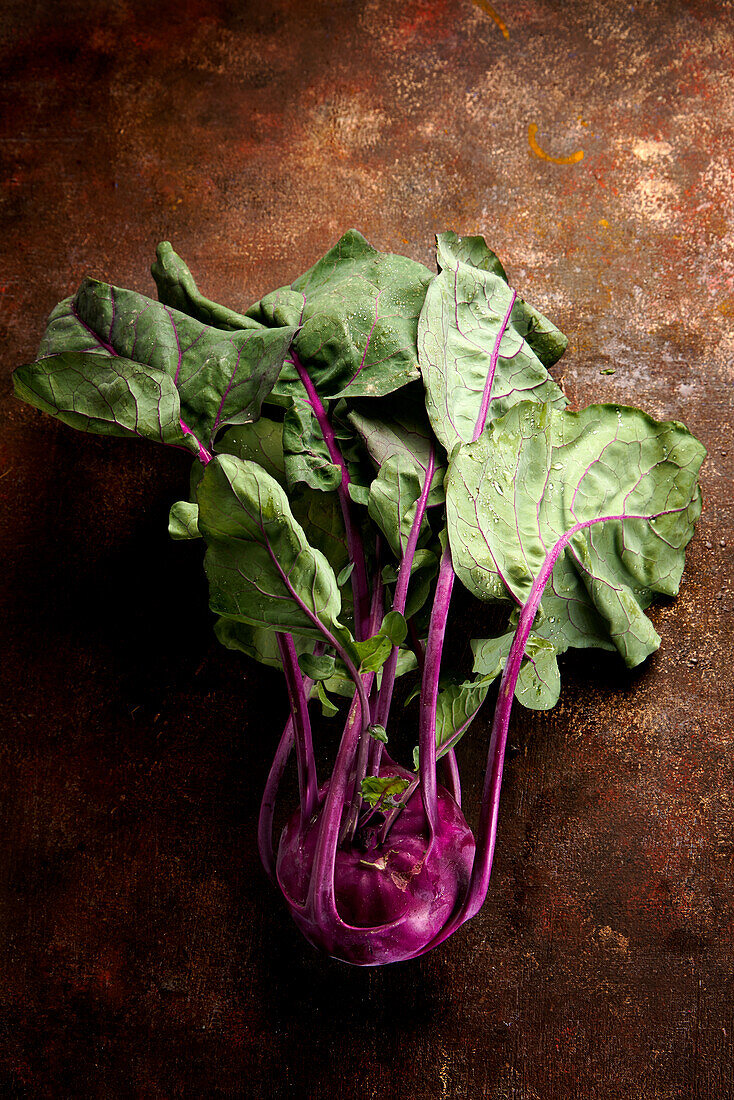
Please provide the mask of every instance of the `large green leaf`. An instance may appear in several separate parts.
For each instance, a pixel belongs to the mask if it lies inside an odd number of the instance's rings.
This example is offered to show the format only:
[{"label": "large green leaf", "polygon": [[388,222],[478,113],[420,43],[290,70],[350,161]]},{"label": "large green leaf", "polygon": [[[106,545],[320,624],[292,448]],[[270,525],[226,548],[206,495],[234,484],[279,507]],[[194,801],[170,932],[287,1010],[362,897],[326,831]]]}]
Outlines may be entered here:
[{"label": "large green leaf", "polygon": [[[325,555],[337,575],[350,562],[341,508],[336,492],[313,492],[296,489],[289,492],[290,505],[294,516],[305,532],[310,543]],[[256,462],[286,490],[288,486],[283,440],[284,424],[262,417],[254,423],[230,429],[218,441],[218,452],[231,454],[241,459]],[[351,593],[347,585],[341,598],[351,601]]]},{"label": "large green leaf", "polygon": [[198,449],[190,435],[185,435],[181,425],[179,396],[174,382],[165,371],[119,357],[111,357],[105,353],[71,351],[60,353],[16,369],[13,375],[15,393],[21,399],[79,430],[110,436],[138,436],[169,445],[191,447],[195,454]]},{"label": "large green leaf", "polygon": [[[229,332],[208,326],[183,313],[130,291],[86,278],[75,297],[62,301],[51,314],[36,363],[18,370],[19,395],[77,427],[106,434],[141,434],[167,442],[179,442],[184,434],[190,446],[212,450],[217,433],[226,425],[246,423],[258,418],[263,400],[277,379],[294,330],[254,328]],[[179,402],[179,424],[175,432],[169,429],[176,397]],[[158,391],[158,407],[152,405]]]},{"label": "large green leaf", "polygon": [[[325,256],[291,284],[266,296],[249,310],[247,315],[265,325],[289,325],[299,328],[292,346],[313,380],[323,399],[339,396],[379,396],[393,392],[419,376],[416,348],[418,318],[431,276],[425,267],[403,256],[377,252],[357,230],[349,230]],[[299,382],[294,368],[286,366],[271,394],[274,400],[298,392]]]},{"label": "large green leaf", "polygon": [[273,630],[286,631],[322,640],[323,628],[331,634],[346,633],[338,620],[341,609],[341,597],[334,572],[324,555],[310,544],[303,529],[293,515],[286,494],[277,481],[256,464],[222,454],[207,465],[197,491],[199,509],[198,526],[207,544],[205,565],[210,587],[210,606],[216,614]]},{"label": "large green leaf", "polygon": [[[512,325],[526,341],[545,367],[550,367],[560,358],[567,346],[569,340],[545,316],[518,296],[513,307],[510,321]],[[506,273],[500,261],[481,236],[457,236],[453,231],[437,235],[437,256],[439,269],[454,270],[459,262],[491,272],[508,282]]]},{"label": "large green leaf", "polygon": [[478,268],[457,260],[453,267],[446,267],[434,278],[427,292],[418,327],[418,356],[426,393],[426,406],[434,432],[450,454],[457,443],[470,443],[484,423],[502,415],[519,402],[533,400],[565,408],[565,397],[523,335],[528,326],[515,326],[513,315],[517,299],[503,278],[491,271]]},{"label": "large green leaf", "polygon": [[510,596],[523,605],[547,555],[560,540],[561,551],[543,596],[535,631],[552,642],[558,653],[570,646],[616,647],[630,667],[639,663],[659,645],[659,638],[644,611],[656,593],[676,594],[684,565],[684,552],[702,505],[696,477],[705,453],[700,443],[678,422],[657,422],[638,409],[600,404],[572,414],[531,402],[516,406],[473,443],[462,447],[452,462],[447,480],[447,517],[454,570],[466,586],[481,599]]},{"label": "large green leaf", "polygon": [[151,268],[151,272],[156,283],[160,302],[194,318],[206,325],[229,331],[240,331],[248,329],[259,329],[263,327],[253,319],[212,301],[201,294],[188,267],[174,250],[169,242],[161,242],[157,248],[156,259]]}]

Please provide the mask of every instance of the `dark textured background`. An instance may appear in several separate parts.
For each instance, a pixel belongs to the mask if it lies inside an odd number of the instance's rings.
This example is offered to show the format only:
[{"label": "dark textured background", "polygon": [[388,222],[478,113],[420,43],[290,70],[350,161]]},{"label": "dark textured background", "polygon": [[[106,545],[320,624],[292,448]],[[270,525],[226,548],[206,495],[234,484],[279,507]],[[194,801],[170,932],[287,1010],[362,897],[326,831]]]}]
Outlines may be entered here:
[{"label": "dark textured background", "polygon": [[[0,6],[0,351],[2,370],[0,465],[3,654],[0,753],[0,1093],[5,1097],[482,1097],[498,1100],[716,1100],[734,1095],[734,802],[732,413],[734,284],[734,11],[730,2],[496,0],[509,38],[481,0],[238,3],[233,0],[4,0]],[[377,245],[432,263],[432,234],[444,228],[484,233],[520,288],[571,337],[559,370],[571,402],[626,401],[686,422],[706,444],[705,506],[678,600],[652,612],[664,644],[634,675],[603,654],[566,657],[561,704],[549,715],[515,715],[495,870],[487,904],[472,923],[426,959],[377,972],[353,970],[317,957],[294,930],[259,868],[255,844],[256,806],[286,705],[277,681],[215,645],[197,547],[167,541],[166,510],[185,487],[187,459],[145,445],[80,436],[10,399],[10,370],[33,356],[48,310],[87,273],[151,293],[148,268],[158,239],[171,238],[210,296],[239,308],[302,270],[352,224]],[[485,748],[487,715],[460,754],[467,787],[477,789]],[[529,148],[529,125],[551,156],[585,155],[572,165],[544,161]]]}]

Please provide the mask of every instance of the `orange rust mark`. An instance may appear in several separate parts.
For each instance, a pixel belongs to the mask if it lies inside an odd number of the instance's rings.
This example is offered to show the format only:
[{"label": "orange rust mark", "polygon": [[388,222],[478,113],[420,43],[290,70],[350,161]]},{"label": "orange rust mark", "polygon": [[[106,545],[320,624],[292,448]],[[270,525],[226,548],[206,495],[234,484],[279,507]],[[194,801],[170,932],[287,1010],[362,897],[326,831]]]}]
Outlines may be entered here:
[{"label": "orange rust mark", "polygon": [[501,17],[489,3],[485,0],[472,0],[476,5],[487,13],[493,20],[505,38],[509,40],[509,31],[507,26]]},{"label": "orange rust mark", "polygon": [[533,123],[528,126],[528,138],[531,150],[540,158],[551,163],[559,165],[568,165],[580,162],[584,156],[583,150],[578,150],[566,157],[554,157],[545,152],[540,146],[535,138],[539,127]]}]

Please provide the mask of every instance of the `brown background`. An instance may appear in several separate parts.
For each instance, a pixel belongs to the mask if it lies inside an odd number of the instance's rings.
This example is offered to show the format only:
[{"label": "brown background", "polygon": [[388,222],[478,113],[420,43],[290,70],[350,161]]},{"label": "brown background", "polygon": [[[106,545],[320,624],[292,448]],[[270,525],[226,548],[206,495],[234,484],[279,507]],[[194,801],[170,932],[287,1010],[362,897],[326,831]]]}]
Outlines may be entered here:
[{"label": "brown background", "polygon": [[[706,1100],[734,1096],[734,881],[732,413],[734,282],[734,12],[730,2],[497,0],[508,38],[480,0],[373,0],[365,3],[108,0],[5,0],[0,7],[0,190],[2,421],[0,464],[3,659],[0,710],[0,1092],[9,1096],[487,1097],[499,1100]],[[664,640],[660,653],[633,675],[605,655],[567,656],[561,704],[549,715],[516,714],[503,798],[499,848],[489,898],[478,918],[427,959],[377,972],[352,970],[316,956],[295,931],[259,868],[254,837],[258,799],[286,705],[277,678],[216,647],[197,547],[167,541],[167,508],[186,489],[186,457],[131,443],[80,436],[10,399],[10,370],[33,356],[49,309],[87,273],[152,293],[148,268],[158,239],[171,239],[210,296],[239,308],[301,271],[352,224],[378,245],[431,263],[434,231],[484,232],[521,289],[571,337],[559,370],[571,401],[618,400],[686,421],[710,450],[703,476],[706,503],[678,600],[652,613]],[[477,790],[485,750],[486,714],[460,754],[467,788]],[[564,166],[537,157],[527,139],[534,122],[541,146],[559,158],[582,148],[584,160]],[[482,620],[482,610],[464,611],[455,637]]]}]

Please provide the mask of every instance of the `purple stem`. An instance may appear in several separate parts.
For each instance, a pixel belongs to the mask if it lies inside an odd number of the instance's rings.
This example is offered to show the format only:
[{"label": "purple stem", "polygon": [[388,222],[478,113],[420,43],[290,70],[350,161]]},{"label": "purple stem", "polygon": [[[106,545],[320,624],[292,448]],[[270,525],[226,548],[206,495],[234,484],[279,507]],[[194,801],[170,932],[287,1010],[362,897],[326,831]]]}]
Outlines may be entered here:
[{"label": "purple stem", "polygon": [[562,535],[547,555],[523,606],[500,684],[491,733],[483,793],[476,851],[471,878],[465,899],[455,915],[425,949],[429,949],[442,942],[462,924],[476,914],[484,902],[488,889],[496,843],[501,784],[509,724],[515,690],[526,646],[546,586],[551,576],[556,562],[570,540],[578,531],[607,520],[650,519],[656,516],[615,515],[579,522]]},{"label": "purple stem", "polygon": [[[424,481],[420,496],[416,504],[416,511],[399,569],[393,601],[393,610],[403,614],[405,610],[410,579],[415,553],[435,472],[435,450],[431,443]],[[384,667],[375,718],[377,724],[387,727],[394,686],[399,650],[399,646],[393,646]]]},{"label": "purple stem", "polygon": [[[361,735],[356,757],[354,787],[350,809],[340,835],[341,842],[349,835],[353,836],[357,824],[362,801],[361,794],[361,783],[368,770],[368,760],[372,759],[372,745],[382,745],[369,736],[365,729]],[[373,635],[379,630],[384,610],[384,586],[381,574],[381,541],[378,535],[376,542],[376,568],[372,594],[369,625],[369,636]],[[374,713],[375,700],[373,696],[375,680],[374,672],[365,677],[370,694],[370,710]]]},{"label": "purple stem", "polygon": [[[294,728],[292,713],[288,718],[266,781],[261,804],[258,823],[258,848],[263,867],[274,885],[277,885],[272,837],[274,813],[279,788],[294,742]],[[309,698],[314,682],[306,676],[303,680],[303,688],[306,699]],[[326,647],[320,642],[314,647],[314,655],[321,655]]]},{"label": "purple stem", "polygon": [[306,907],[311,919],[326,928],[337,916],[335,893],[334,874],[341,820],[346,798],[348,779],[361,733],[367,724],[360,698],[355,697],[351,705],[348,722],[338,751],[331,779],[323,805]]},{"label": "purple stem", "polygon": [[211,461],[213,456],[204,446],[191,429],[187,425],[182,418],[179,418],[180,426],[184,435],[191,435],[198,447],[198,457],[201,462],[205,466]]},{"label": "purple stem", "polygon": [[461,807],[461,789],[460,776],[455,754],[453,749],[448,749],[444,755],[444,765],[447,775],[447,789],[459,807]]},{"label": "purple stem", "polygon": [[421,690],[419,726],[419,770],[422,795],[431,836],[435,834],[437,819],[436,750],[436,709],[442,651],[446,624],[455,575],[453,570],[450,549],[447,545],[442,555],[429,628]]},{"label": "purple stem", "polygon": [[369,615],[369,590],[363,544],[354,518],[349,489],[350,479],[345,461],[339,449],[334,432],[322,401],[310,376],[291,348],[292,360],[307,394],[309,402],[323,435],[332,463],[341,469],[341,482],[337,490],[344,522],[349,556],[354,565],[351,578],[355,612],[355,629],[357,640],[364,640],[367,635]]},{"label": "purple stem", "polygon": [[518,292],[513,291],[508,309],[504,317],[491,354],[490,367],[485,383],[479,412],[471,442],[475,442],[483,432],[486,423],[491,397],[491,392],[499,356],[501,342],[508,325]]},{"label": "purple stem", "polygon": [[262,865],[271,881],[277,886],[272,834],[274,814],[278,791],[294,741],[294,725],[292,714],[286,724],[267,778],[260,809],[258,824],[258,847]]},{"label": "purple stem", "polygon": [[303,675],[298,664],[296,648],[291,633],[277,632],[276,637],[286,679],[292,715],[297,759],[302,827],[307,823],[316,809],[318,796],[318,787],[310,721]]}]

